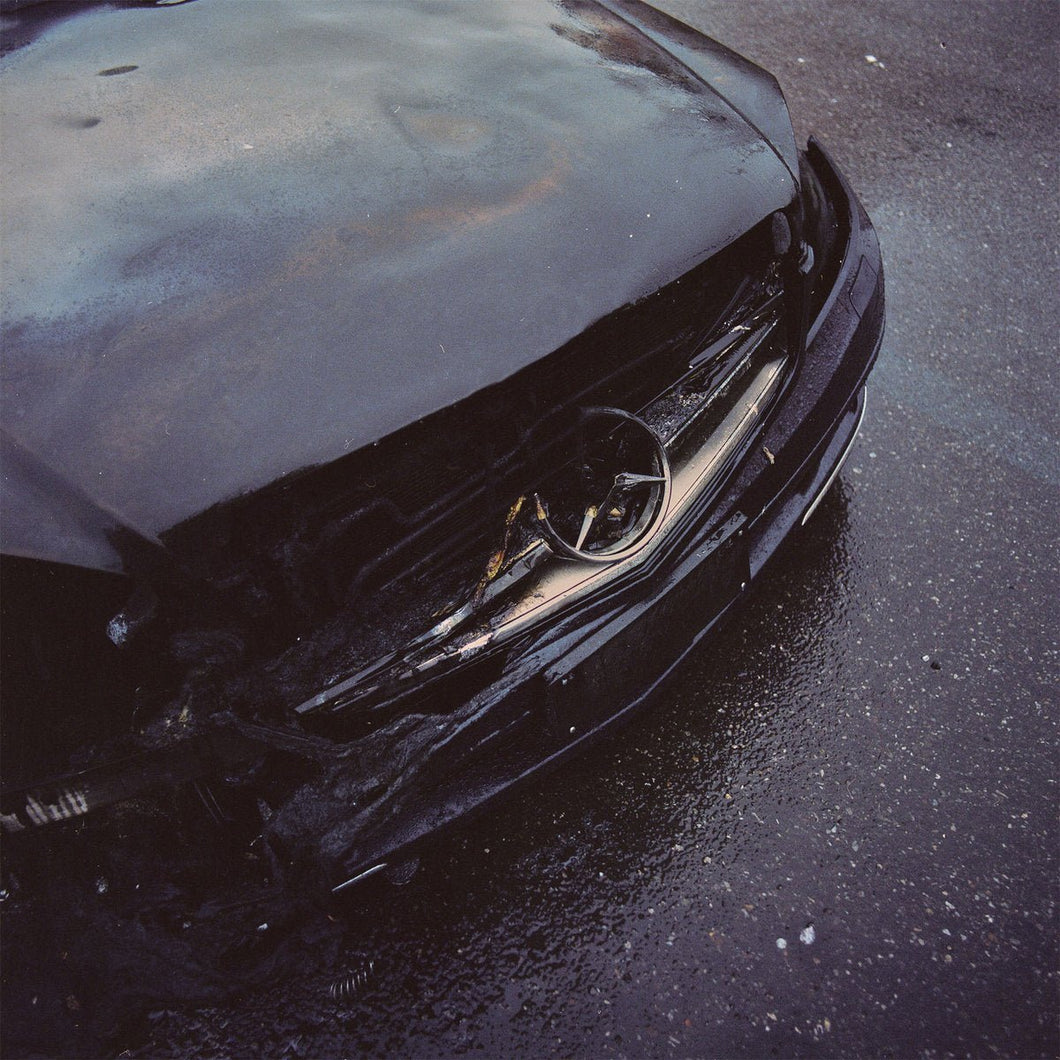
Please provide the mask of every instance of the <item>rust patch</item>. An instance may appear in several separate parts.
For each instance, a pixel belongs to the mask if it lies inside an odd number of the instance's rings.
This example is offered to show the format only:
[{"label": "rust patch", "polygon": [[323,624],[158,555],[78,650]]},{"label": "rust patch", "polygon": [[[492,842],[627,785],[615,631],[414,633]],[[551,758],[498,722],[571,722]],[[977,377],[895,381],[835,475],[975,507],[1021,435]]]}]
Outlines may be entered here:
[{"label": "rust patch", "polygon": [[557,142],[549,146],[549,169],[541,176],[498,201],[485,200],[470,201],[453,198],[441,204],[421,207],[402,215],[392,216],[378,223],[356,222],[337,229],[332,227],[314,232],[279,266],[263,285],[272,288],[297,279],[304,279],[340,262],[354,260],[355,252],[352,248],[358,237],[367,240],[376,248],[387,246],[399,249],[427,239],[436,238],[466,227],[473,228],[492,224],[528,209],[559,189],[571,170],[570,155]]}]

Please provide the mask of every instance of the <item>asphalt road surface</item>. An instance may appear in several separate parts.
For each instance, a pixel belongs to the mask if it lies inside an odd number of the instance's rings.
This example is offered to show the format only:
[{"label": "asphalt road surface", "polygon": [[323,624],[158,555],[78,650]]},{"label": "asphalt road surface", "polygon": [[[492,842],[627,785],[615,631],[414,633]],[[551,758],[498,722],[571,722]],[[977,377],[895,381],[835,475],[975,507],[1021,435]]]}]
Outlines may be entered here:
[{"label": "asphalt road surface", "polygon": [[[299,974],[221,1008],[153,1011],[137,1055],[650,1056],[1057,1056],[1058,1050],[1058,563],[1058,91],[1060,8],[1056,3],[764,2],[669,0],[662,6],[775,72],[786,91],[800,137],[819,134],[861,196],[881,235],[888,283],[888,326],[862,435],[837,487],[806,530],[778,559],[721,638],[694,654],[639,721],[451,840],[407,887],[375,892]],[[329,983],[372,961],[371,971],[338,1002],[328,996]]]}]

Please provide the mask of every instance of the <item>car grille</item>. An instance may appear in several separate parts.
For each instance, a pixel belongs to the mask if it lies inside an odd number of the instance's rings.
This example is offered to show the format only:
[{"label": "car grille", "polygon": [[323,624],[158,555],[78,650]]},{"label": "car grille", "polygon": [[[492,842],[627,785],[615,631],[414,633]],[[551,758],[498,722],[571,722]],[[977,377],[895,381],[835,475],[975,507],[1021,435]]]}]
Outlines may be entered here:
[{"label": "car grille", "polygon": [[[388,715],[408,694],[421,701],[423,682],[451,671],[468,672],[476,643],[493,648],[566,604],[587,576],[578,560],[558,560],[541,533],[542,507],[562,508],[562,477],[580,458],[586,410],[609,409],[635,417],[664,445],[674,481],[666,525],[701,516],[708,499],[740,458],[782,384],[788,362],[787,313],[768,219],[736,244],[660,291],[607,317],[556,353],[502,382],[326,467],[311,469],[191,520],[165,537],[196,579],[220,591],[244,628],[261,675],[223,694],[237,709],[286,715],[295,707],[304,720],[369,717],[385,702]],[[649,561],[648,548],[629,562],[598,564],[591,577],[604,584]],[[475,662],[480,674],[492,673],[498,662]],[[583,512],[580,507],[569,519],[573,539]],[[466,678],[461,695],[473,690],[477,679]]]}]

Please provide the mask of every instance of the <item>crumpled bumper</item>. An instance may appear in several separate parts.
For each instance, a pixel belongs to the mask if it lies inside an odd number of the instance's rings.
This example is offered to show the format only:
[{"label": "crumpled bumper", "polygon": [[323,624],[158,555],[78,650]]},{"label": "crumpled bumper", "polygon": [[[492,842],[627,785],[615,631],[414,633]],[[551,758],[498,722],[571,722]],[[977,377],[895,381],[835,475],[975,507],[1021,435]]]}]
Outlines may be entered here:
[{"label": "crumpled bumper", "polygon": [[[883,274],[879,243],[868,217],[823,147],[812,140],[806,157],[844,223],[845,244],[836,278],[807,334],[805,354],[757,443],[711,506],[711,516],[693,529],[676,528],[644,575],[563,614],[523,645],[493,683],[475,693],[471,710],[438,725],[438,739],[416,751],[426,759],[382,803],[361,814],[354,809],[319,842],[315,836],[315,856],[324,858],[333,891],[340,892],[413,856],[421,842],[544,767],[555,764],[636,710],[695,644],[722,621],[789,532],[808,518],[850,449],[865,411],[865,383],[879,350],[884,328]],[[298,814],[285,821],[282,813],[274,828],[281,845],[299,847]]]}]

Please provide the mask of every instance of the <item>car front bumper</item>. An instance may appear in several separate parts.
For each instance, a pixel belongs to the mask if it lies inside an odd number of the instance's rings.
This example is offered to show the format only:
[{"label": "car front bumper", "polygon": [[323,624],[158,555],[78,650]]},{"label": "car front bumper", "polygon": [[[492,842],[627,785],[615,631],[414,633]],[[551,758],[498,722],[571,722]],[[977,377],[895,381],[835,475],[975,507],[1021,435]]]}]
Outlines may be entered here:
[{"label": "car front bumper", "polygon": [[323,858],[329,885],[336,894],[351,891],[357,883],[415,857],[420,844],[542,769],[556,764],[623,720],[641,705],[694,646],[716,629],[789,533],[809,518],[849,452],[865,412],[866,380],[878,352],[884,329],[883,271],[878,241],[868,217],[825,149],[812,140],[806,157],[843,221],[846,237],[837,276],[807,334],[806,350],[798,369],[755,446],[712,505],[709,517],[693,528],[677,527],[660,550],[663,558],[641,577],[569,611],[521,646],[492,684],[475,692],[471,708],[425,752],[427,760],[379,806],[332,829],[313,853]]}]

